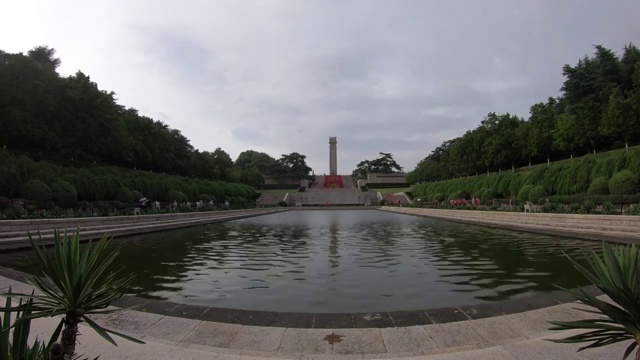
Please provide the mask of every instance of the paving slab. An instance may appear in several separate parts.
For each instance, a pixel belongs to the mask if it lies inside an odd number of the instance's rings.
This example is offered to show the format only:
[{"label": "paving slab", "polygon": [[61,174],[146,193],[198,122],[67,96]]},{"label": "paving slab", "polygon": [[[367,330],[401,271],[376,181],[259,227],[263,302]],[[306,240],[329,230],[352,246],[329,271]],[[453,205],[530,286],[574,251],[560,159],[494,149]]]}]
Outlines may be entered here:
[{"label": "paving slab", "polygon": [[585,358],[576,353],[576,346],[565,346],[566,344],[556,344],[551,342],[540,340],[530,340],[513,344],[505,345],[504,348],[514,357],[519,360],[547,360],[551,359],[574,360],[582,360]]},{"label": "paving slab", "polygon": [[104,321],[105,327],[122,330],[136,334],[141,334],[148,328],[163,318],[162,316],[155,314],[141,312],[129,310],[123,310],[108,315]]},{"label": "paving slab", "polygon": [[242,328],[242,325],[211,322],[203,321],[181,340],[182,342],[223,348],[228,347],[231,342]]},{"label": "paving slab", "polygon": [[379,329],[386,348],[388,353],[433,352],[439,348],[423,326],[409,326],[411,327],[389,328]]},{"label": "paving slab", "polygon": [[333,344],[332,353],[335,354],[364,354],[383,353],[387,352],[379,329],[334,329],[333,331],[334,335],[339,336]]},{"label": "paving slab", "polygon": [[144,330],[142,334],[162,339],[174,341],[179,341],[186,337],[190,332],[198,326],[202,322],[196,320],[173,317],[164,317],[150,327]]},{"label": "paving slab", "polygon": [[[462,352],[433,355],[420,359],[423,360],[519,360],[501,347],[492,347],[477,350]],[[561,360],[559,359],[551,358],[546,360]]]},{"label": "paving slab", "polygon": [[273,352],[277,351],[280,346],[281,341],[285,332],[285,328],[264,327],[254,326],[242,326],[242,327],[235,337],[229,345],[229,348],[235,349]]},{"label": "paving slab", "polygon": [[517,327],[521,330],[525,337],[530,338],[536,338],[542,336],[553,334],[555,332],[548,329],[553,325],[549,323],[549,319],[539,310],[535,310],[531,311],[503,316],[503,318],[509,320]]},{"label": "paving slab", "polygon": [[332,345],[325,338],[333,333],[331,329],[303,329],[287,328],[284,334],[278,349],[279,352],[292,353],[298,352],[308,354],[327,354],[331,353]]},{"label": "paving slab", "polygon": [[388,312],[395,326],[398,327],[420,325],[426,325],[434,323],[428,315],[422,311],[396,311],[394,312]]},{"label": "paving slab", "polygon": [[461,322],[458,322],[442,324],[426,325],[425,329],[440,349],[458,348],[467,346],[482,347],[488,347],[489,343],[483,338],[469,325],[470,321],[465,321]]},{"label": "paving slab", "polygon": [[470,321],[468,322],[472,329],[488,342],[494,344],[500,344],[509,343],[517,341],[521,341],[526,339],[524,332],[519,328],[509,319],[504,318],[502,315],[501,317],[487,318]]},{"label": "paving slab", "polygon": [[471,318],[457,307],[451,307],[447,308],[444,308],[428,310],[426,312],[427,316],[431,319],[433,323],[447,323],[452,322],[469,320]]},{"label": "paving slab", "polygon": [[301,360],[357,360],[364,359],[364,356],[361,354],[304,354],[301,356]]},{"label": "paving slab", "polygon": [[590,309],[582,304],[574,303],[567,303],[569,304],[564,304],[541,309],[539,311],[542,315],[553,321],[571,321],[588,319],[592,318],[597,317],[597,315],[578,310],[576,310],[580,308],[585,309]]},{"label": "paving slab", "polygon": [[10,286],[12,288],[12,292],[16,292],[15,287],[19,285],[23,285],[25,283],[11,279],[4,277],[0,277],[0,293],[4,293],[8,292]]}]

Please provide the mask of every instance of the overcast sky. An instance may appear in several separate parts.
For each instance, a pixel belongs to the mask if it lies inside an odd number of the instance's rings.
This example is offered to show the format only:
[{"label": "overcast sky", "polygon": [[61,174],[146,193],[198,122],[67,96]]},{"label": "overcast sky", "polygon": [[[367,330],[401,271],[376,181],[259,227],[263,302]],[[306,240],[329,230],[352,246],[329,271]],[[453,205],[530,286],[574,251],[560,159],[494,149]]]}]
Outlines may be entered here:
[{"label": "overcast sky", "polygon": [[92,1],[10,0],[3,2],[0,26],[0,50],[23,53],[40,44],[55,48],[62,62],[59,72],[66,76],[82,69],[103,89],[115,91],[120,103],[181,130],[196,148],[211,151],[220,146],[235,159],[240,152],[251,148],[274,156],[295,151],[307,155],[309,165],[318,173],[328,173],[328,136],[338,136],[338,172],[348,174],[360,160],[375,158],[380,151],[393,153],[397,161],[409,171],[437,145],[476,126],[488,112],[510,112],[526,117],[531,104],[557,95],[562,82],[561,68],[564,63],[574,64],[597,43],[619,51],[628,42],[640,43],[640,0],[461,1],[339,0],[315,0],[251,1],[247,0],[207,1],[124,0]]}]

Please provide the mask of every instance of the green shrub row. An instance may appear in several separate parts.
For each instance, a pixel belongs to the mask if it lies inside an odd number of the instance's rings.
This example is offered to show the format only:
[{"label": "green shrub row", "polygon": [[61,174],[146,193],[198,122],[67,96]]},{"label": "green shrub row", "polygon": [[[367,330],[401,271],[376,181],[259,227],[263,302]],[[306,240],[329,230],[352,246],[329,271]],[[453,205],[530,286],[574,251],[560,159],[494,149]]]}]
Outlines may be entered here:
[{"label": "green shrub row", "polygon": [[[492,189],[496,198],[517,198],[520,202],[529,201],[540,194],[547,195],[572,195],[588,193],[594,195],[605,195],[609,193],[619,195],[627,195],[634,194],[640,191],[638,176],[640,172],[640,148],[634,148],[627,152],[616,151],[608,154],[589,155],[569,161],[563,161],[549,165],[543,164],[528,168],[518,169],[514,172],[504,172],[497,174],[481,175],[415,185],[412,189],[412,193],[418,198],[430,200],[434,200],[439,193],[445,198],[462,194],[478,194],[484,189]],[[536,191],[532,197],[530,191],[537,187]]]},{"label": "green shrub row", "polygon": [[202,195],[207,195],[209,200],[221,200],[234,197],[254,201],[257,195],[254,188],[247,185],[199,179],[112,167],[79,168],[65,167],[42,161],[37,162],[25,156],[15,157],[0,149],[0,196],[11,199],[24,198],[41,204],[54,203],[61,207],[71,207],[78,201],[119,201],[123,203],[131,203],[145,197],[151,200],[178,202],[205,200]]},{"label": "green shrub row", "polygon": [[582,204],[587,201],[597,205],[602,205],[608,202],[619,205],[620,204],[636,204],[640,203],[640,194],[635,194],[633,195],[555,195],[547,198],[550,203],[556,203],[568,205],[569,204]]}]

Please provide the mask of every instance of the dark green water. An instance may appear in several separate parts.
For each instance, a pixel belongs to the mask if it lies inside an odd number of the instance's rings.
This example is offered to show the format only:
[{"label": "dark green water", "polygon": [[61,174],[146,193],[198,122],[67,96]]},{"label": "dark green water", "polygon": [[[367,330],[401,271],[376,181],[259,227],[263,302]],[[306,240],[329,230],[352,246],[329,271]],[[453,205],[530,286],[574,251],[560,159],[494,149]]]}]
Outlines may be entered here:
[{"label": "dark green water", "polygon": [[[350,211],[293,211],[211,225],[125,238],[126,244],[117,262],[137,275],[130,294],[190,304],[259,310],[309,312],[353,312],[422,309],[498,301],[555,290],[553,283],[568,288],[586,284],[560,251],[577,255],[594,244],[575,240],[493,229],[370,210]],[[27,261],[29,252],[0,254],[0,264],[25,271],[31,270]]]}]

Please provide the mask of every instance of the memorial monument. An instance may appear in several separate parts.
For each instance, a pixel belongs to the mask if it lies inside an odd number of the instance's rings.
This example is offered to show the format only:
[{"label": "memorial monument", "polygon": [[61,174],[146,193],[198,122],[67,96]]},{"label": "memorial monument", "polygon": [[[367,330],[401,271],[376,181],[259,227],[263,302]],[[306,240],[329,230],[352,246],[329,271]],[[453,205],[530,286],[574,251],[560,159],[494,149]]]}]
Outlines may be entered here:
[{"label": "memorial monument", "polygon": [[330,156],[329,163],[329,174],[330,176],[334,176],[338,175],[337,170],[337,137],[330,137],[329,140],[329,158]]}]

